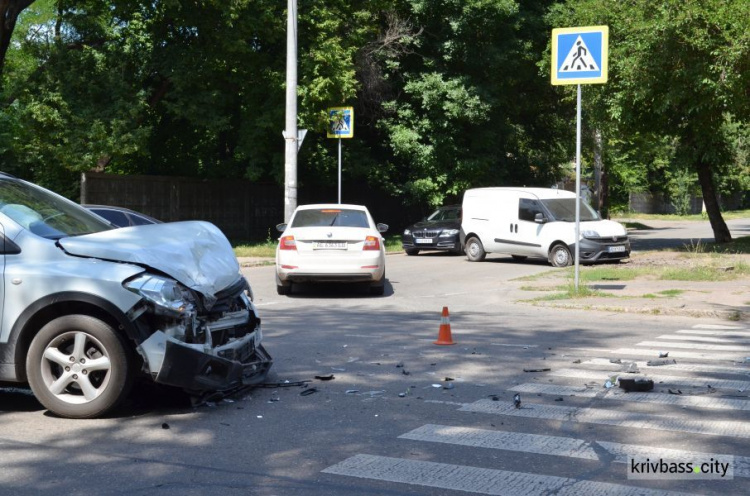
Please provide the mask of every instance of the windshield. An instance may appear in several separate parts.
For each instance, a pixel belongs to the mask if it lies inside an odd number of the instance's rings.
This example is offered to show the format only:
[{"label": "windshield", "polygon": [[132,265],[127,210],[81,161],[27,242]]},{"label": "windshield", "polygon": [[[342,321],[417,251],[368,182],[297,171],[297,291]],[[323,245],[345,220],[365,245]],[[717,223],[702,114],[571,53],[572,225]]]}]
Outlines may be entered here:
[{"label": "windshield", "polygon": [[366,228],[370,227],[366,213],[360,210],[342,209],[327,209],[309,209],[297,211],[292,222],[291,227],[322,227],[326,226]]},{"label": "windshield", "polygon": [[427,219],[427,221],[456,220],[460,218],[460,208],[441,208],[432,213]]},{"label": "windshield", "polygon": [[110,225],[85,209],[56,195],[41,188],[19,180],[4,178],[0,178],[0,212],[31,232],[42,237],[50,239],[58,239],[68,236],[73,236],[93,233],[113,229]]},{"label": "windshield", "polygon": [[[575,198],[562,198],[558,199],[551,199],[541,200],[553,218],[553,220],[571,222],[575,222]],[[580,221],[595,221],[600,219],[597,213],[586,203],[580,199]]]}]

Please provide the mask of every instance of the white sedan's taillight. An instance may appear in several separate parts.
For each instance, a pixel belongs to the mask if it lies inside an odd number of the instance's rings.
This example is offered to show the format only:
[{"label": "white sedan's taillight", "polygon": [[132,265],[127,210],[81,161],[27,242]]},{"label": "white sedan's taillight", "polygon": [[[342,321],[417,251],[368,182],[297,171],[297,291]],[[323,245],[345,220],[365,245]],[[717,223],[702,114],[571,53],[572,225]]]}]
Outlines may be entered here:
[{"label": "white sedan's taillight", "polygon": [[363,250],[367,251],[368,250],[380,250],[380,241],[378,237],[372,236],[367,236],[364,242]]},{"label": "white sedan's taillight", "polygon": [[297,250],[296,246],[296,242],[294,236],[285,236],[280,239],[279,250],[292,250],[296,251]]}]

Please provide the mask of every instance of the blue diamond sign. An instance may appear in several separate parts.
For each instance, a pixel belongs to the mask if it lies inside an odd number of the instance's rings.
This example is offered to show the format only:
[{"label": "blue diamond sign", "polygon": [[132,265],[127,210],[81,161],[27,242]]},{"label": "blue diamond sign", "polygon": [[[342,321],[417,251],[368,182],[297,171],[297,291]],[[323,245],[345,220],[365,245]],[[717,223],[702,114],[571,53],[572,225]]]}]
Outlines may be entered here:
[{"label": "blue diamond sign", "polygon": [[588,27],[565,28],[552,29],[552,54],[551,58],[552,66],[552,85],[587,84],[597,84],[606,83],[608,75],[608,39],[609,35],[608,26],[586,26]]}]

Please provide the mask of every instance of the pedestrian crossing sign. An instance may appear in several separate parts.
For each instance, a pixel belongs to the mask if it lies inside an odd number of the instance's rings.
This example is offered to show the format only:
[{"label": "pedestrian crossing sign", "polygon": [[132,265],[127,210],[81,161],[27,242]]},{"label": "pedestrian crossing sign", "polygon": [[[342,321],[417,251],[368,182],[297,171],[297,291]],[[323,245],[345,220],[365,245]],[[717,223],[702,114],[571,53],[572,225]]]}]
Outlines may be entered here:
[{"label": "pedestrian crossing sign", "polygon": [[328,108],[328,125],[327,138],[353,138],[354,116],[353,107],[335,107],[331,108]]},{"label": "pedestrian crossing sign", "polygon": [[607,82],[608,74],[608,26],[589,26],[587,27],[563,28],[553,29],[552,33],[551,76],[553,85],[586,84],[599,84]]}]

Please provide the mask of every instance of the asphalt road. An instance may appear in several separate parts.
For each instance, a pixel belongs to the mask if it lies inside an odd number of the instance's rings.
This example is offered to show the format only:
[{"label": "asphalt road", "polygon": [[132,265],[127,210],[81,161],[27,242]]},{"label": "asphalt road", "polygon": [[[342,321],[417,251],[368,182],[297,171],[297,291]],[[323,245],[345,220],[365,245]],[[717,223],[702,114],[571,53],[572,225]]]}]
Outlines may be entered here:
[{"label": "asphalt road", "polygon": [[[750,436],[749,364],[741,363],[750,353],[750,329],[738,324],[663,316],[642,316],[546,309],[519,303],[518,277],[554,269],[541,262],[514,263],[510,258],[491,256],[483,263],[469,263],[464,258],[432,253],[411,257],[399,254],[387,257],[388,284],[383,298],[342,286],[304,287],[289,297],[276,296],[272,266],[242,269],[252,284],[263,321],[265,344],[275,360],[271,381],[276,387],[260,388],[229,401],[193,407],[182,396],[140,388],[131,403],[111,418],[77,421],[52,417],[23,389],[0,389],[0,494],[283,495],[626,494],[662,494],[667,490],[698,494],[745,494],[750,464],[745,457]],[[733,454],[734,480],[629,480],[629,453],[651,458],[686,457],[695,460]],[[634,360],[646,372],[645,360],[656,359],[660,350],[668,350],[677,363],[646,370],[658,382],[653,393],[623,394],[619,388],[605,389],[604,382],[622,367],[609,359]],[[453,346],[436,346],[442,307],[449,307]],[[521,396],[521,409],[512,404],[515,393]],[[292,384],[307,380],[305,389]]]}]

